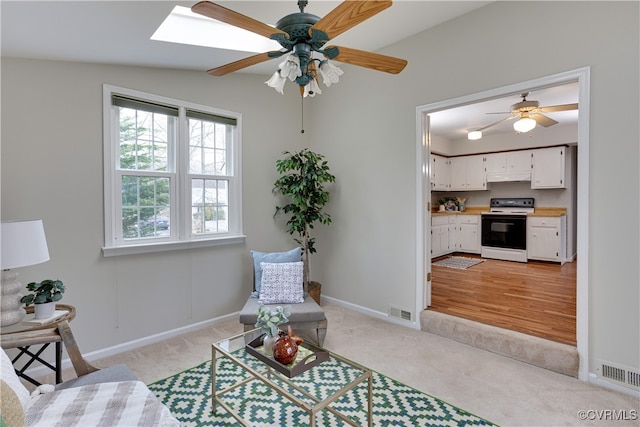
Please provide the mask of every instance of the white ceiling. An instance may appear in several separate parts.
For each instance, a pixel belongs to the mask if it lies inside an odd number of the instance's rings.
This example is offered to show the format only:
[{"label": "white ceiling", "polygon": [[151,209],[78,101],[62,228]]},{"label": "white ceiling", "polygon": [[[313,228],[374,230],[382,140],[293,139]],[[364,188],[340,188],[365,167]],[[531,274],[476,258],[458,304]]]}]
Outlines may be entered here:
[{"label": "white ceiling", "polygon": [[[16,1],[1,0],[2,56],[146,66],[204,71],[249,56],[246,52],[183,45],[150,40],[151,36],[176,5],[190,8],[198,1]],[[332,40],[331,44],[342,45],[364,50],[374,51],[429,28],[486,5],[490,1],[401,1]],[[299,11],[296,0],[276,1],[251,1],[238,0],[215,2],[228,8],[273,26],[283,16]],[[323,16],[338,5],[341,1],[310,0],[305,12]],[[242,71],[252,73],[271,74],[278,63],[277,59]]]},{"label": "white ceiling", "polygon": [[[510,113],[512,105],[521,101],[520,93],[499,98],[443,110],[429,114],[430,118],[430,133],[452,140],[457,140],[466,138],[467,131],[479,129],[506,118],[513,117]],[[578,103],[579,87],[577,82],[541,89],[531,90],[526,99],[530,101],[538,101],[540,107],[545,107],[565,104]],[[551,127],[561,125],[578,125],[578,110],[557,112],[544,114],[560,123]],[[510,119],[492,126],[483,132],[483,137],[503,133],[514,132],[513,127],[514,119]],[[488,114],[490,113],[505,113],[503,114]]]},{"label": "white ceiling", "polygon": [[[245,52],[177,44],[150,40],[151,36],[176,5],[191,7],[197,1],[15,1],[1,0],[0,4],[2,56],[11,57],[142,66],[205,71],[251,55]],[[396,0],[392,6],[332,40],[331,44],[341,45],[369,51],[375,51],[410,36],[484,6],[492,1],[420,1]],[[483,126],[504,116],[486,116],[486,112],[507,111],[510,105],[520,100],[516,95],[506,99],[452,109],[432,115],[431,130],[450,139],[466,134],[466,129]],[[216,2],[226,7],[271,25],[285,15],[298,12],[297,1],[253,1],[238,0]],[[577,102],[577,89],[562,92],[556,88],[532,93],[531,99],[537,99],[542,106]],[[310,0],[305,12],[323,16],[338,5],[340,1]],[[277,59],[245,69],[240,72],[270,75],[276,67]],[[562,115],[569,117],[572,113],[554,113],[553,118],[563,123]],[[507,131],[501,126],[495,126],[491,132]]]}]

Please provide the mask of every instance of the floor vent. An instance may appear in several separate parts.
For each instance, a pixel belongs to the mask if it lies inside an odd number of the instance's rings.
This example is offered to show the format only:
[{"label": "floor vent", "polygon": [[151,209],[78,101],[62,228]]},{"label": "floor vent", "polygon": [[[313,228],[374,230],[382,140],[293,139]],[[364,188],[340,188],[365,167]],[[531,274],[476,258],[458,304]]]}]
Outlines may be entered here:
[{"label": "floor vent", "polygon": [[597,373],[603,378],[605,378],[633,389],[640,390],[640,372],[629,368],[607,362],[598,363]]},{"label": "floor vent", "polygon": [[389,305],[389,315],[403,320],[409,321],[413,321],[413,314],[411,311],[402,309],[401,308]]}]

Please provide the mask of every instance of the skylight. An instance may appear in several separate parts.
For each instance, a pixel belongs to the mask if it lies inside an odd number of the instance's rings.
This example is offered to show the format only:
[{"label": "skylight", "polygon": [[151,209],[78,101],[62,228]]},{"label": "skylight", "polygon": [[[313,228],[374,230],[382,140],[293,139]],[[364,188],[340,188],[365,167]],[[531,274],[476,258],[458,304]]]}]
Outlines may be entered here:
[{"label": "skylight", "polygon": [[151,37],[152,40],[224,49],[257,53],[274,50],[278,50],[282,47],[276,42],[248,31],[191,12],[188,7],[176,6]]}]

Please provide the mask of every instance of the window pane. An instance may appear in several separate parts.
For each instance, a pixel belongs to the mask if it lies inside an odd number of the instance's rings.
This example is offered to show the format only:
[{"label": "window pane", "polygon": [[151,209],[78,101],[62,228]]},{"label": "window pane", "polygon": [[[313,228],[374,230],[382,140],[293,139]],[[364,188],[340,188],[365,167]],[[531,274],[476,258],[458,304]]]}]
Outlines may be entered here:
[{"label": "window pane", "polygon": [[230,133],[228,130],[228,125],[190,118],[189,117],[190,140],[190,173],[196,174],[217,175],[229,175],[227,161],[229,145],[227,140]]},{"label": "window pane", "polygon": [[122,176],[122,223],[123,237],[127,239],[170,235],[170,178],[130,176]]},{"label": "window pane", "polygon": [[119,160],[119,169],[126,170],[169,171],[168,147],[171,142],[171,135],[169,131],[170,124],[174,123],[177,118],[162,114],[120,107],[119,112],[120,147]]},{"label": "window pane", "polygon": [[225,180],[216,180],[192,179],[192,234],[199,234],[223,233],[229,231],[228,219],[229,215],[229,208],[228,201],[229,197],[228,188],[228,182]]}]

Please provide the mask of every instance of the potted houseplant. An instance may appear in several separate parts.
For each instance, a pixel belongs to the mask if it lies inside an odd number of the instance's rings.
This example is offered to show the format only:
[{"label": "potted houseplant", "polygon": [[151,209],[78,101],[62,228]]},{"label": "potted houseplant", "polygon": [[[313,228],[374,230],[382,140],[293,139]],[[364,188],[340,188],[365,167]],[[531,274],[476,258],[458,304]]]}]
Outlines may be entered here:
[{"label": "potted houseplant", "polygon": [[278,337],[279,325],[288,322],[288,318],[290,314],[290,306],[278,306],[272,309],[264,305],[261,305],[258,310],[255,327],[260,329],[261,332],[265,334],[263,341],[264,350],[266,354],[271,355],[273,354],[273,346]]},{"label": "potted houseplant", "polygon": [[315,239],[309,235],[316,222],[327,225],[331,223],[331,218],[329,214],[323,211],[325,205],[329,200],[329,194],[324,188],[325,183],[335,183],[335,176],[330,173],[328,164],[323,155],[315,153],[306,148],[298,152],[292,153],[285,151],[284,158],[276,162],[277,172],[281,175],[274,184],[273,192],[283,195],[287,201],[281,206],[276,206],[274,217],[281,213],[291,215],[286,223],[288,233],[295,236],[294,240],[301,246],[304,260],[304,271],[305,289],[320,305],[320,283],[311,281],[309,255],[316,252]]},{"label": "potted houseplant", "polygon": [[59,280],[52,280],[48,279],[41,282],[31,282],[26,287],[31,293],[26,295],[21,298],[21,302],[28,306],[34,304],[35,319],[42,319],[52,317],[55,311],[55,303],[62,299],[65,289],[63,282]]}]

